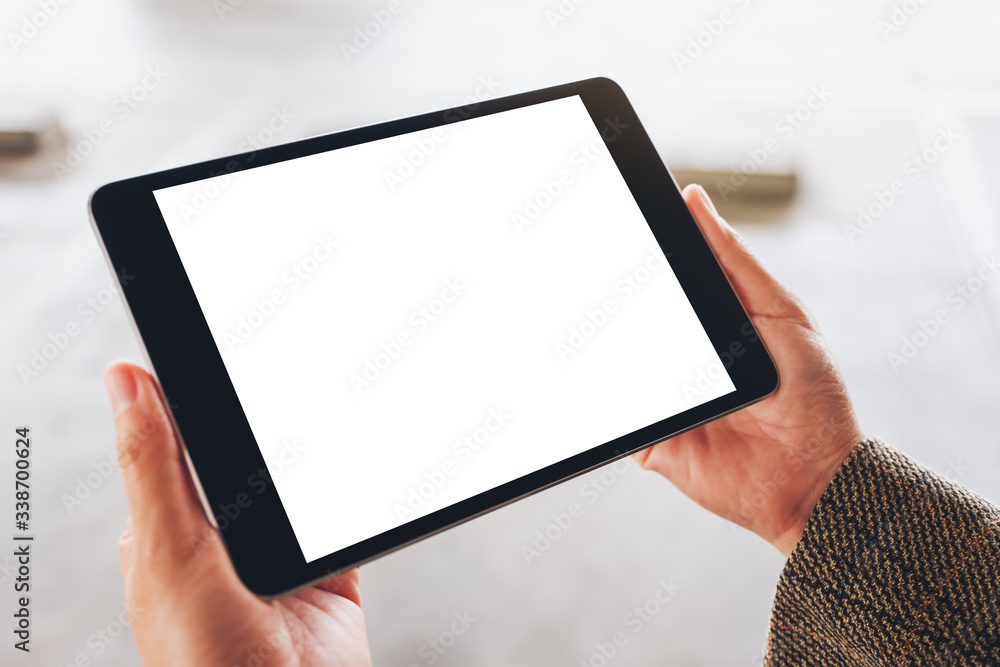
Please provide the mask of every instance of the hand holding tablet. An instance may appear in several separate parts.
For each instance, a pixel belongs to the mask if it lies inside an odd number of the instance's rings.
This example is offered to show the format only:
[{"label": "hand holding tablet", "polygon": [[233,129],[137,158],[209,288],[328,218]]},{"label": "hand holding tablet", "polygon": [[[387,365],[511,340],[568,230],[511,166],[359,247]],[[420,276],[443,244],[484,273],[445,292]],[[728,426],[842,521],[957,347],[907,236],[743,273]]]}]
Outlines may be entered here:
[{"label": "hand holding tablet", "polygon": [[92,216],[110,264],[135,276],[122,290],[153,370],[175,407],[168,412],[193,467],[194,479],[241,579],[255,593],[272,596],[287,593],[753,403],[776,389],[778,372],[623,93],[608,80],[593,80],[312,139],[103,186],[91,199]]},{"label": "hand holding tablet", "polygon": [[758,534],[787,556],[791,554],[815,505],[852,447],[864,438],[843,381],[817,326],[796,297],[767,272],[736,231],[720,218],[706,192],[699,186],[689,186],[684,192],[686,202],[764,341],[768,343],[782,378],[782,387],[766,400],[635,454],[644,467],[661,473],[703,507]]}]

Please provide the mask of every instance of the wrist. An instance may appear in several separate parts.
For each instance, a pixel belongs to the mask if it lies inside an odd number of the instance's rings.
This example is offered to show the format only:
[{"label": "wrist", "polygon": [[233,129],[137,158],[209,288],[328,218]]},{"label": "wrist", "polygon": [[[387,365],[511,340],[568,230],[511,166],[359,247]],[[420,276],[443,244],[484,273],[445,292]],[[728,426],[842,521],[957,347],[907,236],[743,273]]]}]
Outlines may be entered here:
[{"label": "wrist", "polygon": [[773,537],[767,540],[787,558],[791,556],[801,540],[811,517],[852,452],[866,439],[859,433],[845,438],[843,446],[835,449],[834,453],[812,467],[813,480],[793,503],[788,511],[786,524],[774,531]]}]

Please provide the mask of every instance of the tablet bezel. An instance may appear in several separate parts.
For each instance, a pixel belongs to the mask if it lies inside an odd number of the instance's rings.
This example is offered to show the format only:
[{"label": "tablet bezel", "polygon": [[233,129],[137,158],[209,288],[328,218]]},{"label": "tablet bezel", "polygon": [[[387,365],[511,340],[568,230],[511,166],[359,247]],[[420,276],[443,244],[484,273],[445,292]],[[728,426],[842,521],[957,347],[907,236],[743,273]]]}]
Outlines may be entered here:
[{"label": "tablet bezel", "polygon": [[[312,138],[111,183],[96,190],[89,203],[92,224],[117,281],[153,373],[169,400],[171,418],[188,456],[207,512],[219,529],[237,572],[249,589],[262,596],[276,597],[309,585],[691,429],[765,398],[778,387],[778,374],[772,360],[682,198],[675,181],[663,163],[621,88],[608,78],[597,78]],[[483,116],[577,95],[581,98],[710,339],[733,380],[735,391],[311,562],[305,561],[247,420],[153,194],[155,190]]]}]

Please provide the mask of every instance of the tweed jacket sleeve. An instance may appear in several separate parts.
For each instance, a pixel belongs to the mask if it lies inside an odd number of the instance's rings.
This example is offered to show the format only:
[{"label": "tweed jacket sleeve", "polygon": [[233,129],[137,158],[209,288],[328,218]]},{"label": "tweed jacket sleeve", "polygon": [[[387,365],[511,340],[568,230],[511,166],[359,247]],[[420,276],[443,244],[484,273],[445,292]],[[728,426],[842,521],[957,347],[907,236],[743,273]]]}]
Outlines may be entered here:
[{"label": "tweed jacket sleeve", "polygon": [[976,495],[911,460],[877,440],[868,440],[855,447],[812,513],[800,541],[781,574],[773,606],[765,663],[774,667],[844,665],[1000,665],[1000,510]]}]

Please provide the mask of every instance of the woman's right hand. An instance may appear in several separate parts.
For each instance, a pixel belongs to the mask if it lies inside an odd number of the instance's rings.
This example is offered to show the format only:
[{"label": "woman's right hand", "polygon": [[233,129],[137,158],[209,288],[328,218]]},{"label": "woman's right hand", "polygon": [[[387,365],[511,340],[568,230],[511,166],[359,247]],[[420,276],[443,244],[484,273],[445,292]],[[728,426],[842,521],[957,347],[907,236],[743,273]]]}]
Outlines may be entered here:
[{"label": "woman's right hand", "polygon": [[683,196],[777,366],[780,378],[779,390],[761,402],[637,453],[635,457],[644,467],[661,473],[701,506],[756,533],[789,557],[800,539],[809,516],[844,460],[864,437],[838,369],[816,325],[795,296],[770,275],[737,232],[720,217],[704,189],[696,185],[685,188]]}]

